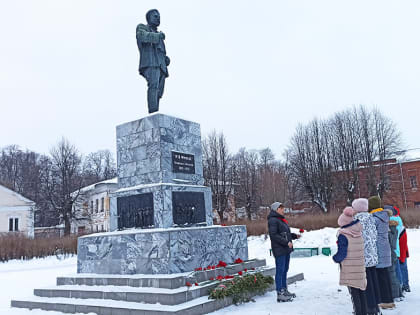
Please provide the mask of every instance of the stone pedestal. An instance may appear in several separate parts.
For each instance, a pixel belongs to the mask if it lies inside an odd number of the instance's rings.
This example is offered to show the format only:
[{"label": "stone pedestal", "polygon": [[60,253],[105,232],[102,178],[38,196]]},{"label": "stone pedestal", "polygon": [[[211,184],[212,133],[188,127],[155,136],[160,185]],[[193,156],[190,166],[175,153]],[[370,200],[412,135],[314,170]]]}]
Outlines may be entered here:
[{"label": "stone pedestal", "polygon": [[216,265],[220,260],[230,263],[234,262],[237,257],[247,261],[248,256],[246,226],[231,226],[227,227],[214,226],[208,227],[160,229],[138,230],[130,230],[96,234],[80,237],[78,247],[78,273],[116,274],[167,274],[191,271],[198,267],[205,267],[209,265]]},{"label": "stone pedestal", "polygon": [[167,274],[192,271],[196,268],[216,264],[220,259],[231,264],[236,258],[248,259],[246,226],[233,226],[229,227],[213,226],[211,189],[204,186],[200,124],[161,114],[154,114],[139,120],[117,126],[117,156],[119,189],[111,194],[110,207],[110,233],[95,234],[79,238],[78,247],[78,273],[125,274]]}]

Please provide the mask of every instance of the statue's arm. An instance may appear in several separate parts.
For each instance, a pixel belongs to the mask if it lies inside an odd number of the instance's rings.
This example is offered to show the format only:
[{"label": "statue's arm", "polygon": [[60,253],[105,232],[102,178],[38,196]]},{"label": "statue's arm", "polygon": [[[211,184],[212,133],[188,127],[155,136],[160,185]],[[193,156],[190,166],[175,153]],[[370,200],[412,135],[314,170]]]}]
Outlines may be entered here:
[{"label": "statue's arm", "polygon": [[139,25],[136,30],[136,34],[137,40],[143,42],[147,43],[151,43],[155,44],[159,43],[159,41],[161,37],[160,33],[150,32],[145,29],[141,26],[143,25]]}]

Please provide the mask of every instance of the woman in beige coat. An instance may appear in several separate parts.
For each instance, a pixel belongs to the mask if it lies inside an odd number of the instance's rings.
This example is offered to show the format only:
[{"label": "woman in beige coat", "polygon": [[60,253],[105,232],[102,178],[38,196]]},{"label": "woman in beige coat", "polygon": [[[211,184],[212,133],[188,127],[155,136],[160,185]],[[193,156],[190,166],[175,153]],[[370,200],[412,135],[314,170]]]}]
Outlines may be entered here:
[{"label": "woman in beige coat", "polygon": [[358,220],[354,220],[353,216],[354,210],[350,207],[346,207],[338,219],[338,223],[340,227],[338,234],[338,249],[337,254],[333,256],[333,260],[340,265],[340,280],[339,284],[348,287],[352,300],[354,312],[355,315],[367,315],[367,303],[365,291],[367,284],[365,268],[364,251],[364,244],[362,236],[362,226]]}]

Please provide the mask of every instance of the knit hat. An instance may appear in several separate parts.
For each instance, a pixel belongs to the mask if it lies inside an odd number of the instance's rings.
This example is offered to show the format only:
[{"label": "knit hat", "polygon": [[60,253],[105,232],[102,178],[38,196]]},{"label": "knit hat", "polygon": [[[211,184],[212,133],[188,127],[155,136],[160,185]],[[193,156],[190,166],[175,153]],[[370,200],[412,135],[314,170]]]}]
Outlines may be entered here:
[{"label": "knit hat", "polygon": [[338,221],[338,225],[341,227],[351,223],[353,220],[353,216],[354,212],[353,208],[349,207],[346,207],[343,211],[343,213],[339,216]]},{"label": "knit hat", "polygon": [[275,202],[271,205],[270,209],[271,207],[271,210],[275,211],[281,206],[283,206],[283,203],[279,202]]},{"label": "knit hat", "polygon": [[370,210],[372,210],[377,209],[382,207],[382,202],[380,197],[378,196],[373,196],[368,199],[369,209]]},{"label": "knit hat", "polygon": [[356,213],[361,212],[367,212],[368,210],[368,200],[365,198],[357,198],[359,199],[355,199],[352,203],[352,207]]}]

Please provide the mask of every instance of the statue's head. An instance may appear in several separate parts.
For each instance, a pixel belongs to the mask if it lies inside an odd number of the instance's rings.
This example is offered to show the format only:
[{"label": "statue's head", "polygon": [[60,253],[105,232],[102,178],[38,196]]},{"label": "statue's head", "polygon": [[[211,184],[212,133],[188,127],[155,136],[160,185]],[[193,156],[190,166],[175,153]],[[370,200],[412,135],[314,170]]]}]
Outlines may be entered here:
[{"label": "statue's head", "polygon": [[158,10],[156,9],[150,9],[146,14],[146,19],[148,24],[156,27],[160,25],[160,15]]}]

